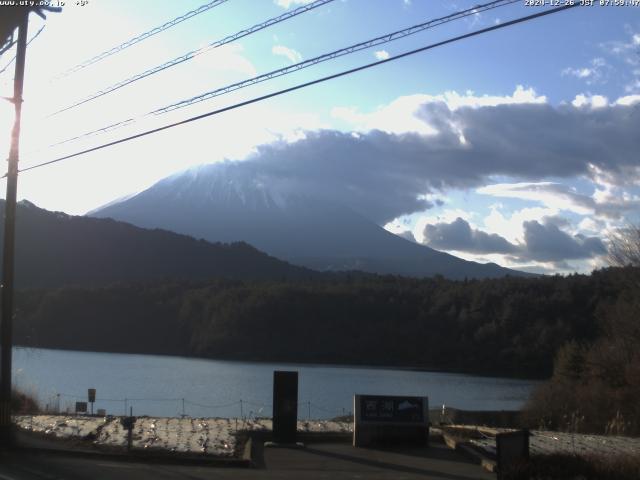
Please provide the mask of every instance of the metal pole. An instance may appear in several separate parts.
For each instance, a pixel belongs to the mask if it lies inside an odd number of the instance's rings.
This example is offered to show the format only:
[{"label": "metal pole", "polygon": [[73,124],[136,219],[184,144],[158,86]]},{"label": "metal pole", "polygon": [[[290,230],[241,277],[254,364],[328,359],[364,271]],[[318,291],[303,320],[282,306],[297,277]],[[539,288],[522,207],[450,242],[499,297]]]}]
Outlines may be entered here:
[{"label": "metal pole", "polygon": [[11,398],[13,305],[14,283],[15,218],[16,207],[20,128],[27,40],[28,18],[29,11],[25,10],[19,24],[14,83],[14,94],[13,101],[15,109],[15,119],[11,137],[11,143],[8,161],[7,182],[5,209],[4,241],[2,283],[2,298],[0,339],[1,350],[0,359],[0,445],[7,447],[12,446],[11,423]]}]

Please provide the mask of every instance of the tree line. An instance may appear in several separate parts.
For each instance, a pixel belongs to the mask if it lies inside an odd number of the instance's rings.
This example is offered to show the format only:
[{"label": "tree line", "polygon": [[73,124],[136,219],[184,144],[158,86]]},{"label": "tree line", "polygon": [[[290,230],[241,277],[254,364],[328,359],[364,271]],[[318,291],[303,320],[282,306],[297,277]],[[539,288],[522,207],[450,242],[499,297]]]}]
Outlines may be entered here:
[{"label": "tree line", "polygon": [[552,375],[556,356],[564,345],[590,345],[605,337],[621,335],[605,319],[623,306],[630,277],[638,279],[640,268],[610,268],[583,275],[453,281],[442,278],[414,279],[395,276],[347,275],[302,281],[247,281],[243,280],[181,281],[118,284],[99,288],[66,287],[42,290],[24,290],[18,293],[15,326],[17,343],[28,346],[103,351],[184,355],[223,359],[388,365],[474,373],[546,378]]},{"label": "tree line", "polygon": [[640,276],[637,271],[640,266],[640,225],[631,225],[610,236],[609,260],[612,265],[628,267],[611,270],[618,277],[616,294],[602,299],[596,307],[597,335],[593,340],[575,338],[564,344],[557,354],[552,378],[534,392],[525,411],[528,421],[532,426],[581,432],[633,435],[640,435],[640,339]]}]

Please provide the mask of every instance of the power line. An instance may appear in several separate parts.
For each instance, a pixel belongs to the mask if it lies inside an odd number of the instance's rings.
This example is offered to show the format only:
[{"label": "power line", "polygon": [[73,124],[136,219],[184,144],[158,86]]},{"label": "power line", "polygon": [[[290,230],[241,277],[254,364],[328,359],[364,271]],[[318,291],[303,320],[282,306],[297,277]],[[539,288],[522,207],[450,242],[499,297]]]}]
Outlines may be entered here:
[{"label": "power line", "polygon": [[233,406],[238,405],[242,402],[238,401],[231,403],[219,405],[207,405],[201,404],[187,400],[184,400],[185,404],[200,407],[200,408],[215,409],[228,408]]},{"label": "power line", "polygon": [[48,145],[53,147],[98,134],[106,133],[122,127],[130,125],[145,117],[162,114],[204,101],[259,83],[295,72],[311,66],[343,56],[409,36],[434,27],[486,11],[518,2],[521,0],[497,0],[435,19],[371,39],[291,65],[245,80],[216,89],[202,94],[146,113],[136,118],[131,118]]},{"label": "power line", "polygon": [[160,26],[156,27],[133,38],[121,44],[103,52],[62,72],[52,78],[52,80],[59,80],[108,57],[124,50],[136,44],[176,25],[220,5],[229,0],[214,0],[167,22]]},{"label": "power line", "polygon": [[24,168],[18,171],[24,172],[63,161],[72,158],[136,139],[219,114],[268,99],[351,74],[442,46],[472,37],[556,13],[579,6],[579,4],[573,4],[554,8],[495,25],[451,38],[381,60],[347,70],[300,84],[225,107],[133,135],[44,162]]},{"label": "power line", "polygon": [[443,17],[431,20],[414,26],[365,41],[279,69],[224,87],[160,108],[149,113],[155,115],[161,114],[197,103],[258,83],[291,73],[333,59],[406,37],[437,26],[441,25],[485,11],[515,3],[521,0],[497,0]]},{"label": "power line", "polygon": [[13,36],[12,36],[7,39],[5,44],[1,46],[0,47],[0,55],[2,55],[16,44],[16,40],[13,40]]},{"label": "power line", "polygon": [[74,108],[105,95],[144,78],[192,59],[206,52],[229,43],[289,19],[331,2],[335,0],[316,0],[313,2],[299,7],[291,11],[270,19],[211,43],[206,47],[191,51],[162,64],[135,75],[94,93],[75,103],[54,112],[47,117],[51,117]]},{"label": "power line", "polygon": [[[0,69],[0,75],[4,73],[15,60],[16,59],[16,55],[14,55],[5,66]],[[37,38],[44,29],[46,25],[43,25],[29,41],[28,39],[27,46],[31,43],[31,42]]]}]

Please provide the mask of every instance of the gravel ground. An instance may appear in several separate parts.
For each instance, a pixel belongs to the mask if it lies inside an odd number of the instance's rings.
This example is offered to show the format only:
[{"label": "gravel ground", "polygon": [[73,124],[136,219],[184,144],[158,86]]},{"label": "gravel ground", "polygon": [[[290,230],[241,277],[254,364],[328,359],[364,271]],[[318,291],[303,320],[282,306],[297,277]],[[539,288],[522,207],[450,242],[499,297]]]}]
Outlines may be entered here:
[{"label": "gravel ground", "polygon": [[[235,455],[237,444],[237,433],[249,431],[271,431],[273,422],[269,419],[186,418],[165,418],[139,417],[135,424],[132,436],[132,449],[171,451],[185,453],[197,453],[225,457],[229,457]],[[79,416],[35,415],[14,417],[15,424],[22,429],[60,439],[91,439],[96,445],[110,447],[127,447],[127,432],[122,426],[118,417],[91,417]],[[325,421],[300,421],[297,430],[302,433],[352,433],[352,423]]]},{"label": "gravel ground", "polygon": [[[584,455],[592,455],[590,454],[609,456],[621,455],[640,456],[640,438],[613,436],[578,434],[537,430],[532,430],[530,440],[530,455],[539,455],[555,453],[564,453]],[[495,454],[495,438],[491,436],[486,438],[472,440],[473,443]]]}]

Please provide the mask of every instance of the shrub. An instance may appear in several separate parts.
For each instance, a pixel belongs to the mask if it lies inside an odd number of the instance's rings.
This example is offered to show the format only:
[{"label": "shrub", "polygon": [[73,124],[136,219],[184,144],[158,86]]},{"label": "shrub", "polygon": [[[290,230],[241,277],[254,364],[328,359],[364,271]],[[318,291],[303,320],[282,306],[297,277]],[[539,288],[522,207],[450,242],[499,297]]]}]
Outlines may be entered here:
[{"label": "shrub", "polygon": [[12,413],[16,414],[20,414],[37,413],[39,409],[38,403],[35,398],[25,393],[18,391],[14,390],[12,393],[11,405],[11,409]]}]

